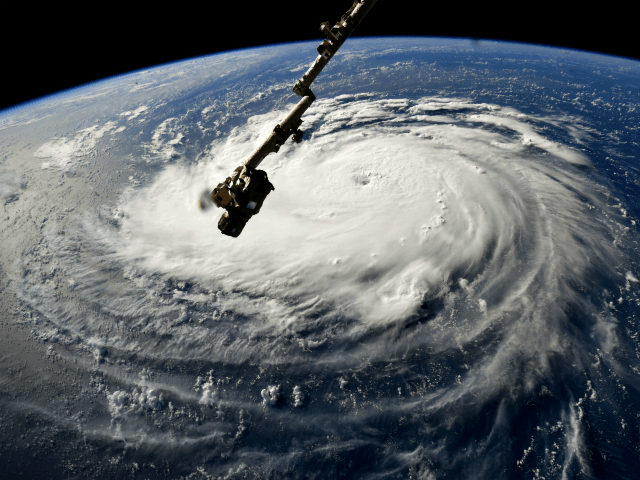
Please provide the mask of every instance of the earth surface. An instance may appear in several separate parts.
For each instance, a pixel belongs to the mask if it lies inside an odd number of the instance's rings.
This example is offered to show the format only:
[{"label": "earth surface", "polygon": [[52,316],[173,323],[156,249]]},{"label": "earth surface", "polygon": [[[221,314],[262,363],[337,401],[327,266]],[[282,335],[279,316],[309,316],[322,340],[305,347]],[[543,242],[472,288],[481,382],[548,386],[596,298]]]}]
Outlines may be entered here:
[{"label": "earth surface", "polygon": [[298,100],[290,89],[314,58],[317,41],[232,52],[141,71],[78,88],[0,114],[0,476],[42,478],[140,478],[243,479],[634,478],[640,466],[639,205],[640,63],[629,60],[527,45],[420,38],[350,39],[312,86],[318,99],[303,118],[304,140],[268,156],[262,164],[276,188],[237,240],[217,231],[221,209],[199,210],[197,199],[240,165]]}]

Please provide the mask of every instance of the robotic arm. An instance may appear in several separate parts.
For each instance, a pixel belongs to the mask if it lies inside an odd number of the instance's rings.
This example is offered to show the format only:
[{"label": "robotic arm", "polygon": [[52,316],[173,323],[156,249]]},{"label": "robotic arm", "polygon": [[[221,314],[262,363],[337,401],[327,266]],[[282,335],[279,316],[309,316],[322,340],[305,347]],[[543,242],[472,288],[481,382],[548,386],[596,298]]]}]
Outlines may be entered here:
[{"label": "robotic arm", "polygon": [[359,24],[377,0],[356,0],[352,6],[333,27],[329,28],[329,22],[322,23],[320,29],[327,37],[317,48],[319,55],[304,75],[293,87],[293,91],[302,98],[286,117],[276,126],[265,142],[252,153],[242,166],[236,168],[233,175],[217,186],[211,193],[211,200],[216,206],[226,209],[218,224],[221,233],[233,237],[238,237],[249,219],[258,213],[266,197],[275,188],[268,180],[266,172],[256,169],[268,154],[278,152],[279,148],[292,136],[295,143],[301,143],[303,131],[299,129],[303,121],[301,118],[316,98],[309,87],[321,71]]}]

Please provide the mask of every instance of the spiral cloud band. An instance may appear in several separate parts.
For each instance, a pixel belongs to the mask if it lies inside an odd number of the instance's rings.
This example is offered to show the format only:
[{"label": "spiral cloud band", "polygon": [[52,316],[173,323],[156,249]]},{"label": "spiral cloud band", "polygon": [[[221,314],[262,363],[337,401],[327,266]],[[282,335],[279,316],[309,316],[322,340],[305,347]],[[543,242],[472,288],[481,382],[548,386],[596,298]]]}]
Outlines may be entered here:
[{"label": "spiral cloud band", "polygon": [[[198,210],[196,199],[249,155],[287,110],[252,117],[227,137],[215,140],[197,165],[168,165],[149,185],[128,189],[117,208],[84,218],[77,232],[48,233],[40,248],[54,253],[71,289],[88,307],[78,310],[71,298],[51,293],[54,286],[33,272],[49,268],[27,260],[18,266],[19,297],[45,316],[35,334],[61,342],[86,367],[101,365],[91,388],[105,406],[109,420],[84,429],[90,434],[123,440],[136,448],[176,449],[193,454],[195,464],[219,458],[214,464],[231,477],[253,471],[257,476],[306,469],[309,462],[323,479],[336,460],[371,462],[380,478],[409,468],[415,478],[431,478],[431,472],[443,467],[469,477],[498,469],[505,462],[545,459],[551,473],[589,472],[582,416],[598,395],[597,379],[606,382],[604,368],[624,377],[626,369],[610,356],[618,344],[614,309],[632,299],[637,279],[625,269],[620,244],[627,234],[622,212],[590,175],[591,163],[575,134],[570,145],[556,140],[576,132],[572,119],[525,115],[511,108],[441,97],[406,99],[360,94],[317,100],[304,119],[305,139],[300,145],[288,144],[262,163],[276,189],[238,239],[227,238],[217,231],[218,209]],[[524,437],[512,440],[514,422],[531,403],[540,407],[539,423],[522,426]],[[153,139],[156,152],[171,145],[165,121]],[[262,448],[279,430],[277,446]],[[517,459],[504,446],[516,443]],[[550,457],[548,445],[558,445]]]}]

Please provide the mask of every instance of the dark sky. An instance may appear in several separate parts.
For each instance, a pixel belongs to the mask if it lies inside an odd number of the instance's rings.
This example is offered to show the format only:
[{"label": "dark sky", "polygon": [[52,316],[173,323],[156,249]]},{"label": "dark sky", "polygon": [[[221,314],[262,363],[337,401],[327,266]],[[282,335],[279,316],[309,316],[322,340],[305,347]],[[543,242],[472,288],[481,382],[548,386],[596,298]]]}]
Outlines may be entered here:
[{"label": "dark sky", "polygon": [[[309,0],[231,1],[157,3],[153,2],[102,2],[80,3],[50,2],[46,5],[29,3],[11,15],[1,14],[0,37],[2,57],[0,81],[0,110],[44,95],[114,75],[159,64],[222,51],[276,43],[320,39],[319,23],[323,21],[335,22],[351,5],[351,0],[339,0],[318,2]],[[461,2],[436,2],[405,0],[380,0],[356,32],[355,36],[382,36],[413,35],[505,40],[552,45],[600,52],[640,59],[640,45],[632,12],[623,10],[619,2],[602,2],[596,10],[586,8],[586,3],[536,2],[482,2],[470,7]]]}]

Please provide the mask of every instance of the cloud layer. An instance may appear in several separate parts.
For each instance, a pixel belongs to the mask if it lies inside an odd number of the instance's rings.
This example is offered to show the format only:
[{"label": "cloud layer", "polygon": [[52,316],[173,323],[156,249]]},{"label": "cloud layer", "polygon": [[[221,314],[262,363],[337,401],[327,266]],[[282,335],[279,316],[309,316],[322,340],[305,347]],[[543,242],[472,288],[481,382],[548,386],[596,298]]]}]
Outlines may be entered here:
[{"label": "cloud layer", "polygon": [[[456,465],[462,459],[459,446],[443,453],[453,431],[474,423],[489,409],[490,425],[477,427],[488,436],[465,452],[499,465],[501,457],[488,455],[491,437],[511,442],[509,429],[518,408],[527,399],[558,395],[566,378],[595,372],[593,351],[611,368],[625,371],[610,358],[619,343],[613,311],[637,284],[634,274],[620,269],[622,255],[617,247],[627,233],[615,208],[607,205],[602,189],[587,177],[592,162],[580,151],[551,139],[545,132],[565,126],[559,119],[524,115],[513,109],[456,98],[389,99],[363,94],[316,101],[304,119],[305,139],[301,145],[288,144],[262,163],[276,189],[237,240],[224,236],[216,229],[221,210],[198,210],[197,198],[230,174],[270,132],[287,110],[252,117],[228,136],[214,141],[196,164],[168,164],[150,183],[122,194],[119,204],[83,218],[75,232],[46,231],[44,241],[17,265],[16,286],[19,297],[48,320],[38,327],[37,337],[69,347],[88,368],[98,366],[119,383],[116,389],[97,379],[93,388],[103,397],[113,424],[105,434],[143,445],[181,447],[215,443],[214,452],[244,441],[243,462],[262,463],[261,449],[276,429],[287,432],[293,459],[305,450],[295,442],[321,444],[331,438],[332,453],[380,448],[387,422],[403,426],[409,439],[428,436],[433,442],[384,457],[429,478],[428,464]],[[582,412],[591,395],[565,401],[565,409],[544,411],[535,438],[567,444],[556,464],[563,466],[584,462]],[[168,159],[184,139],[179,117],[161,120],[152,135],[152,153]],[[94,138],[116,128],[110,123],[74,136],[73,153],[92,148]],[[70,141],[55,140],[39,155],[62,159]],[[211,369],[205,374],[184,368],[175,378],[172,373],[191,362]],[[57,265],[39,261],[54,251]],[[140,108],[125,113],[131,120],[144,111]],[[153,374],[155,364],[162,364],[165,373]],[[610,298],[615,287],[620,289],[620,300]],[[139,433],[157,427],[155,436]],[[547,427],[551,418],[563,427]]]}]

